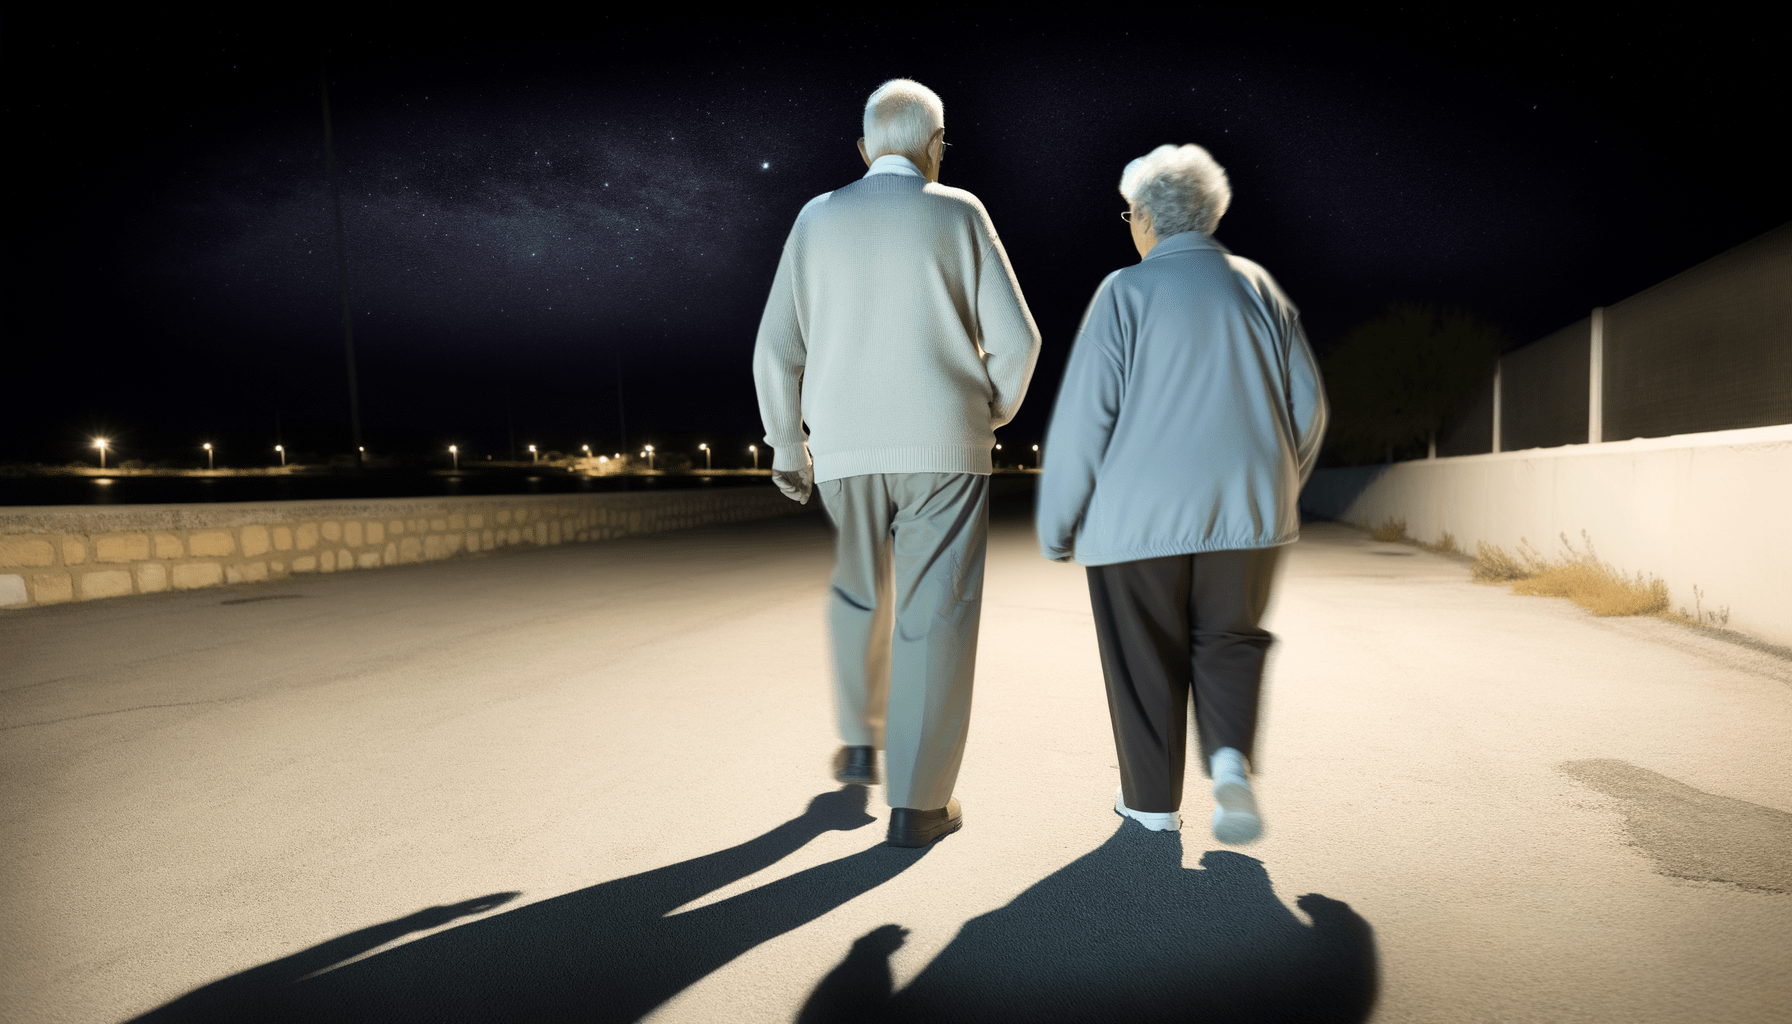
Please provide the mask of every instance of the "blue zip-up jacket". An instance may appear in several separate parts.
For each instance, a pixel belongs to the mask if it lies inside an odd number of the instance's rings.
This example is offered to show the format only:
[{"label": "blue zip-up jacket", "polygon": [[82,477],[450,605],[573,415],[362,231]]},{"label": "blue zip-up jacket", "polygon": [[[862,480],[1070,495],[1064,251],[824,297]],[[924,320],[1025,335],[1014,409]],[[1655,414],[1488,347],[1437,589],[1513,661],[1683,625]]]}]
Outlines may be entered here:
[{"label": "blue zip-up jacket", "polygon": [[1318,369],[1295,309],[1266,271],[1198,231],[1163,238],[1140,263],[1109,275],[1096,291],[1073,346],[1047,433],[1036,517],[1042,555],[1092,566],[1219,550],[1263,548],[1289,543],[1299,538],[1298,493],[1315,462],[1327,415]]}]

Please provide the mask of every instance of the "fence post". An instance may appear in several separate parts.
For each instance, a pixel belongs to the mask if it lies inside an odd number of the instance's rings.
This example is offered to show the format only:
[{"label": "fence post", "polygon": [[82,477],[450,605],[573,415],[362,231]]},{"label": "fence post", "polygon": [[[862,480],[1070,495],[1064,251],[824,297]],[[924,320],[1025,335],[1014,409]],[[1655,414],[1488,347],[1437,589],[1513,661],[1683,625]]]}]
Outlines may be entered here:
[{"label": "fence post", "polygon": [[1604,336],[1603,323],[1604,307],[1595,307],[1591,313],[1589,369],[1588,426],[1588,443],[1601,443],[1603,431],[1603,362]]},{"label": "fence post", "polygon": [[1495,362],[1492,389],[1492,453],[1502,452],[1502,370],[1503,358]]}]

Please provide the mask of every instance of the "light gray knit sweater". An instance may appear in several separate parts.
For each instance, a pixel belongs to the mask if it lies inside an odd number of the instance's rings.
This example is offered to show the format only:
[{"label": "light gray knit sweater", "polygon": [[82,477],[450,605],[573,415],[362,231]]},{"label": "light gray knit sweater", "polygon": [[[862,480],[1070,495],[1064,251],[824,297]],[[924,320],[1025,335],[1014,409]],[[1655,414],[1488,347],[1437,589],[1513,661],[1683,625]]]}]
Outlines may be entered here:
[{"label": "light gray knit sweater", "polygon": [[1040,337],[988,215],[975,195],[902,174],[875,174],[811,200],[801,211],[785,244],[757,337],[753,369],[767,442],[775,450],[774,469],[801,470],[812,453],[816,481],[878,473],[990,473],[994,430],[1013,418],[1025,394],[1040,347]]}]

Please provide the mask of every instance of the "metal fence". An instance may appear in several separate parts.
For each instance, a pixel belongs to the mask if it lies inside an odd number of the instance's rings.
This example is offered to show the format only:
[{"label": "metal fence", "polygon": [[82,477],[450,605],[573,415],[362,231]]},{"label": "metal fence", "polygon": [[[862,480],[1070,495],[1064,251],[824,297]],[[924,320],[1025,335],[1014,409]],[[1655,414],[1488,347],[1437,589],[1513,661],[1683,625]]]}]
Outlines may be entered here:
[{"label": "metal fence", "polygon": [[1505,356],[1445,429],[1437,447],[1440,457],[1792,423],[1792,224],[1786,224]]},{"label": "metal fence", "polygon": [[1440,457],[1480,454],[1493,451],[1494,373],[1490,371],[1440,432],[1436,453]]}]

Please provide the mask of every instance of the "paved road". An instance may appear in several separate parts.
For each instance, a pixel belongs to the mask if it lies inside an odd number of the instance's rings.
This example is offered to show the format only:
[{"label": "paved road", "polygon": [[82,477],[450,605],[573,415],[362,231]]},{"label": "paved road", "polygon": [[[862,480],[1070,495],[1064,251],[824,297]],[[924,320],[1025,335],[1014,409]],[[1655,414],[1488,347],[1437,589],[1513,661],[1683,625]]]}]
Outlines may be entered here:
[{"label": "paved road", "polygon": [[318,1019],[771,1021],[1072,1019],[1168,1014],[1220,1020],[1437,1021],[1770,1021],[1792,1007],[1792,664],[1661,622],[1592,620],[1566,604],[1469,584],[1463,562],[1316,524],[1286,558],[1270,625],[1284,638],[1272,658],[1259,784],[1267,836],[1232,851],[1213,842],[1198,801],[1182,834],[1147,833],[1111,813],[1116,775],[1082,571],[1038,559],[1024,518],[1000,519],[992,535],[972,738],[960,781],[967,828],[921,855],[882,847],[881,793],[832,787],[822,602],[830,549],[824,521],[800,518],[239,588],[51,608],[0,615],[1,1017],[5,1022]]}]

